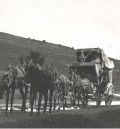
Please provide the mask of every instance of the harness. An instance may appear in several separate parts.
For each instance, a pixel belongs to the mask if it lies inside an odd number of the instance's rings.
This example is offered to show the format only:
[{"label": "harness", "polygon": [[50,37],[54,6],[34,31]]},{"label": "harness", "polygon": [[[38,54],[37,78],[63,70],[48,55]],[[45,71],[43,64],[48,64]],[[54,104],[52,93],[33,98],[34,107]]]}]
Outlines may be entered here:
[{"label": "harness", "polygon": [[6,74],[5,72],[4,78],[4,82],[8,85],[6,86],[11,87],[12,83],[15,82],[15,77],[12,70],[9,71],[8,70]]},{"label": "harness", "polygon": [[108,83],[106,87],[105,88],[105,94],[112,95],[113,95],[114,89],[113,85],[111,84],[113,83]]}]

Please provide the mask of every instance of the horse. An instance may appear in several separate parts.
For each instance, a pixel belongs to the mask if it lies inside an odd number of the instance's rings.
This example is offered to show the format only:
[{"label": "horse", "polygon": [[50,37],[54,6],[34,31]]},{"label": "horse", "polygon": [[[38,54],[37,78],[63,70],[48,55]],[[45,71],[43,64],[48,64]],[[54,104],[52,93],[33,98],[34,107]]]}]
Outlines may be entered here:
[{"label": "horse", "polygon": [[78,107],[80,107],[80,103],[79,105],[80,99],[83,106],[87,106],[88,102],[89,95],[88,94],[93,92],[93,91],[90,80],[88,78],[84,72],[83,70],[80,75],[79,73],[78,75],[77,71],[72,71],[70,74],[70,79],[73,83],[73,90],[74,96],[73,107],[75,104],[76,100],[78,100]]},{"label": "horse", "polygon": [[54,110],[54,112],[56,107],[56,103],[57,99],[59,104],[60,95],[59,94],[59,86],[57,85],[59,85],[58,81],[59,83],[57,76],[58,76],[58,72],[57,69],[50,65],[47,65],[46,70],[49,71],[52,77],[54,87],[53,96]]},{"label": "horse", "polygon": [[[22,97],[22,104],[21,111],[23,112],[25,111],[26,103],[28,88],[28,87],[25,82],[25,72],[23,67],[16,66],[14,67],[11,66],[11,67],[3,76],[2,80],[1,80],[4,87],[3,93],[5,89],[7,91],[6,94],[6,106],[5,113],[9,112],[8,111],[8,106],[9,100],[10,98],[10,105],[11,103],[10,109],[10,113],[14,112],[13,111],[13,103],[15,91],[16,87],[17,89],[18,87]],[[11,99],[10,96],[10,91],[11,93]],[[25,94],[24,91],[24,87],[25,89]]]},{"label": "horse", "polygon": [[71,84],[71,88],[73,92],[73,100],[72,104],[74,107],[77,99],[78,101],[78,107],[81,105],[79,103],[82,97],[81,94],[82,96],[82,92],[83,88],[81,84],[81,80],[80,75],[73,71],[70,73],[70,75],[69,79],[70,79],[72,86]]},{"label": "horse", "polygon": [[41,104],[42,94],[44,97],[44,114],[46,111],[47,104],[48,98],[48,90],[50,94],[49,97],[49,102],[50,104],[49,111],[51,114],[52,104],[52,99],[54,88],[53,79],[51,73],[47,70],[43,69],[39,69],[38,66],[39,65],[34,64],[30,64],[27,68],[26,78],[26,82],[31,84],[31,103],[30,101],[31,105],[31,112],[30,114],[32,117],[33,113],[33,105],[37,92],[39,92],[38,110],[38,111],[37,115],[39,116]]},{"label": "horse", "polygon": [[[57,76],[57,78],[55,82],[55,90],[56,94],[55,92],[56,98],[57,99],[58,97],[58,101],[59,109],[60,111],[60,106],[64,107],[63,108],[64,111],[67,104],[67,99],[69,91],[69,87],[71,84],[71,83],[68,77],[62,74],[58,73]],[[54,103],[54,110],[56,106],[56,103]]]},{"label": "horse", "polygon": [[105,89],[104,93],[105,99],[105,103],[106,107],[111,105],[114,92],[114,88],[112,83],[109,82],[106,86]]},{"label": "horse", "polygon": [[97,96],[96,101],[97,99],[96,103],[97,101],[97,107],[100,107],[100,105],[102,98],[100,97],[104,96],[105,98],[105,103],[106,107],[110,105],[112,101],[114,91],[114,87],[112,83],[111,82],[112,79],[110,75],[111,74],[109,69],[105,69],[107,68],[103,69],[103,71],[101,75],[101,80],[100,84],[97,88]]},{"label": "horse", "polygon": [[53,93],[54,107],[54,112],[56,108],[56,102],[59,106],[60,102],[60,92],[61,88],[60,90],[60,84],[58,79],[58,77],[54,83],[54,87],[55,89]]}]

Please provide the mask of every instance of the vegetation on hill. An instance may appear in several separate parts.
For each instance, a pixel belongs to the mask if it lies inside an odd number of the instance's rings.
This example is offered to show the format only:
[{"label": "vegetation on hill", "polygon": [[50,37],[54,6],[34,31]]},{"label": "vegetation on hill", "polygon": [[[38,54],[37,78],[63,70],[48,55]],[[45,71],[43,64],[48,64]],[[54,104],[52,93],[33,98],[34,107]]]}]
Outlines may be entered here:
[{"label": "vegetation on hill", "polygon": [[[29,52],[32,51],[40,52],[45,58],[45,64],[50,64],[57,68],[59,72],[64,73],[62,74],[68,75],[69,68],[70,64],[77,60],[76,59],[75,50],[72,48],[67,47],[59,44],[48,43],[47,41],[43,40],[44,41],[40,41],[33,39],[20,37],[5,33],[0,32],[0,70],[3,71],[5,70],[8,65],[9,64],[13,64],[20,65],[19,57],[29,55]],[[120,62],[119,60],[111,59],[113,60],[115,64],[115,68],[113,72],[113,81],[116,90],[119,90],[120,78],[119,80],[120,70]]]}]

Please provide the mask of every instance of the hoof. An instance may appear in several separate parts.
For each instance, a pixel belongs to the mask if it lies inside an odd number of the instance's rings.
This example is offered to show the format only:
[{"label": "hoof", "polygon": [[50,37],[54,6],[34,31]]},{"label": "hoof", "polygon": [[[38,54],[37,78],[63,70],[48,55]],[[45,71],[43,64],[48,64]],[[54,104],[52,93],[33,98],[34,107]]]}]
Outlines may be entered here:
[{"label": "hoof", "polygon": [[7,114],[7,111],[3,112],[6,114]]},{"label": "hoof", "polygon": [[55,111],[56,107],[55,109],[55,106],[53,110]]},{"label": "hoof", "polygon": [[13,109],[11,109],[10,112],[11,114],[13,111]]},{"label": "hoof", "polygon": [[60,107],[58,109],[60,112]]},{"label": "hoof", "polygon": [[21,108],[21,112],[23,112],[23,108]]},{"label": "hoof", "polygon": [[49,113],[52,113],[51,109],[50,111],[49,109]]},{"label": "hoof", "polygon": [[63,109],[65,112],[65,105],[63,105]]},{"label": "hoof", "polygon": [[21,111],[22,113],[25,112],[25,109],[22,108]]},{"label": "hoof", "polygon": [[46,111],[43,111],[43,113],[46,113]]}]

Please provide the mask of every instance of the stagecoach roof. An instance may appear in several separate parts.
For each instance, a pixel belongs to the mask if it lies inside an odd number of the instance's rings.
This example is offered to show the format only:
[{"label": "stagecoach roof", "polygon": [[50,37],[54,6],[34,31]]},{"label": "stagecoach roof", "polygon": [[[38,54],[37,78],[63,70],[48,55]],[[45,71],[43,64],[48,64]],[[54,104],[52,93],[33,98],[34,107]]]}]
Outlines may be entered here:
[{"label": "stagecoach roof", "polygon": [[[80,57],[78,56],[82,54],[80,53],[84,53],[83,55],[84,55],[86,59],[89,59],[89,56],[91,59],[90,55],[91,57],[91,54],[95,55],[96,53],[99,54],[99,58],[100,56],[102,63],[101,61],[102,65],[104,62],[104,66],[110,69],[113,69],[114,68],[114,64],[113,61],[110,60],[106,55],[103,49],[99,48],[86,48],[84,49],[78,49],[76,50],[77,58]],[[96,63],[94,63],[90,61],[84,61],[86,62],[79,63],[75,63],[71,64],[74,65],[77,66],[75,65],[80,66],[91,66],[95,64]],[[85,52],[87,52],[86,55],[85,55]],[[94,57],[93,55],[93,59]]]},{"label": "stagecoach roof", "polygon": [[94,51],[98,52],[103,51],[103,49],[97,48],[85,48],[83,49],[77,49],[77,52],[84,51]]},{"label": "stagecoach roof", "polygon": [[94,62],[88,62],[90,63],[86,62],[81,63],[79,62],[76,62],[72,63],[73,64],[69,67],[87,67],[91,66],[89,67],[95,66],[96,63]]}]

